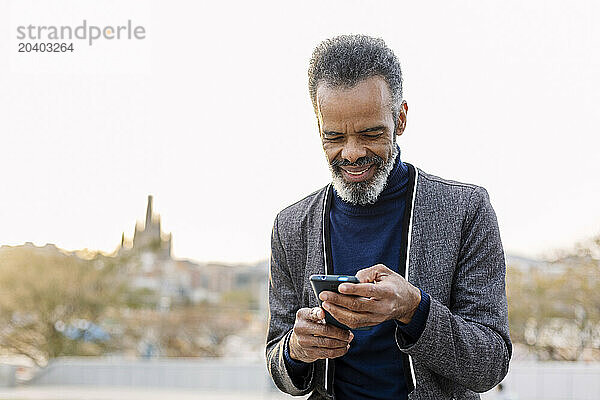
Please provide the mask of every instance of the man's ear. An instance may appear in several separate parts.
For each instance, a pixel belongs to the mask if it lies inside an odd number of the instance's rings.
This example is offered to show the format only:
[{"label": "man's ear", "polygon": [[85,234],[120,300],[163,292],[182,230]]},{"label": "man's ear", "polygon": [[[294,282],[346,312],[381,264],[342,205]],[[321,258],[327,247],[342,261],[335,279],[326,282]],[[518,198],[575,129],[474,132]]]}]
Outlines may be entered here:
[{"label": "man's ear", "polygon": [[398,122],[396,128],[396,132],[395,132],[397,136],[401,136],[403,133],[406,127],[407,118],[408,106],[406,102],[407,101],[403,101],[399,109],[398,118]]}]

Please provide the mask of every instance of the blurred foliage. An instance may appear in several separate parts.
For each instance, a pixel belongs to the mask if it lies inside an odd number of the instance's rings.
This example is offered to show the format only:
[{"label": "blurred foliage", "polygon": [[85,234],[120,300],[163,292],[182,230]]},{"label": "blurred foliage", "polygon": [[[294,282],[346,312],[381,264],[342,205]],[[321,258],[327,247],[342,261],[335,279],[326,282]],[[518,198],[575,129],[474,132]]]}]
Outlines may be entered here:
[{"label": "blurred foliage", "polygon": [[123,304],[125,285],[119,281],[115,272],[116,264],[107,258],[88,260],[47,248],[5,247],[0,250],[0,338],[0,344],[4,350],[28,356],[39,364],[43,364],[50,358],[69,354],[97,355],[111,350],[111,341],[71,340],[56,328],[63,327],[78,321],[98,322],[108,307],[119,307]]},{"label": "blurred foliage", "polygon": [[[226,292],[217,303],[205,302],[196,304],[186,301],[161,303],[161,295],[152,289],[129,287],[131,269],[140,263],[135,254],[110,257],[86,250],[68,254],[50,245],[43,247],[26,245],[14,247],[0,247],[0,354],[18,354],[27,356],[39,365],[45,365],[49,359],[61,356],[92,356],[114,354],[151,357],[158,356],[189,357],[223,355],[228,337],[236,335],[254,325],[258,294],[247,290]],[[87,329],[91,325],[104,334],[97,337],[87,334],[79,336],[77,328]],[[265,340],[261,332],[260,342]]]},{"label": "blurred foliage", "polygon": [[221,295],[221,305],[228,308],[232,307],[236,307],[240,309],[258,309],[258,294],[247,289],[245,290],[235,290],[226,292]]},{"label": "blurred foliage", "polygon": [[525,344],[538,359],[549,360],[600,360],[600,280],[600,235],[584,243],[580,243],[573,250],[557,252],[552,261],[545,264],[543,268],[527,268],[508,266],[507,275],[507,294],[509,302],[509,318],[512,341]]}]

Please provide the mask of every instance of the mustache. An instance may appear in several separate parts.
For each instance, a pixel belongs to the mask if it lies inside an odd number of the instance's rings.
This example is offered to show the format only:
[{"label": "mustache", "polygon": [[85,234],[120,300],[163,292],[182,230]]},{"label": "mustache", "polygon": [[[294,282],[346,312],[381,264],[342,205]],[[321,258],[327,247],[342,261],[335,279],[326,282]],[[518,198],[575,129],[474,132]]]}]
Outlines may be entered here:
[{"label": "mustache", "polygon": [[366,156],[358,159],[354,162],[350,162],[349,160],[343,159],[338,159],[334,160],[329,164],[333,167],[346,166],[361,166],[370,164],[374,164],[380,166],[385,162],[381,157],[377,156]]}]

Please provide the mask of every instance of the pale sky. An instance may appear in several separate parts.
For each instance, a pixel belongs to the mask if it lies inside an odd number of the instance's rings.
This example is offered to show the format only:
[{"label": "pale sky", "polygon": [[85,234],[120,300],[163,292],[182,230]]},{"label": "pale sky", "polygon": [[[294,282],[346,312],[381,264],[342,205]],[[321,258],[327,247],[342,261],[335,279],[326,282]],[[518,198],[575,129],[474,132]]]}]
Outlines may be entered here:
[{"label": "pale sky", "polygon": [[[323,39],[345,33],[362,33],[382,37],[398,56],[403,67],[406,100],[409,106],[407,130],[399,140],[403,160],[442,177],[478,184],[487,188],[498,218],[506,252],[534,257],[600,233],[600,130],[600,7],[597,1],[361,1],[237,2],[86,0],[12,0],[0,4],[0,244],[51,243],[70,250],[85,248],[111,251],[120,243],[121,231],[131,238],[136,220],[144,219],[147,194],[152,194],[165,231],[173,233],[174,256],[199,260],[251,262],[268,257],[272,222],[277,212],[330,181],[307,89],[307,64],[313,48]],[[18,53],[17,27],[23,25],[81,25],[84,18],[88,24],[103,26],[131,23],[145,27],[145,40],[98,41],[91,46],[79,40],[73,53]]]}]

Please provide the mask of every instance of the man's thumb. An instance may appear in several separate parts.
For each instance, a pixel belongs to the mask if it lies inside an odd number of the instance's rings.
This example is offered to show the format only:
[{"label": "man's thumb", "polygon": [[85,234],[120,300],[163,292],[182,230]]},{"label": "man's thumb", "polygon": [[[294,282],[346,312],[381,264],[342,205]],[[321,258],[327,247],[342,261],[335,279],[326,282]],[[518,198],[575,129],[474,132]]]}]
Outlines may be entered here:
[{"label": "man's thumb", "polygon": [[325,315],[324,316],[324,312],[321,307],[315,307],[310,310],[309,315],[309,319],[315,322],[317,322],[324,319]]},{"label": "man's thumb", "polygon": [[390,271],[385,265],[381,264],[376,264],[371,267],[362,269],[356,273],[356,276],[361,283],[368,283],[377,281],[381,274],[386,274]]}]

